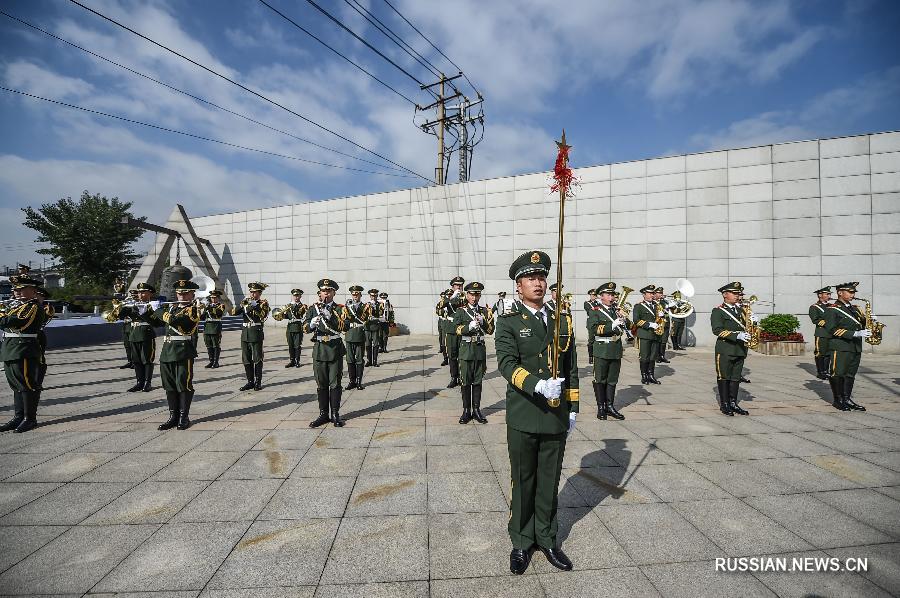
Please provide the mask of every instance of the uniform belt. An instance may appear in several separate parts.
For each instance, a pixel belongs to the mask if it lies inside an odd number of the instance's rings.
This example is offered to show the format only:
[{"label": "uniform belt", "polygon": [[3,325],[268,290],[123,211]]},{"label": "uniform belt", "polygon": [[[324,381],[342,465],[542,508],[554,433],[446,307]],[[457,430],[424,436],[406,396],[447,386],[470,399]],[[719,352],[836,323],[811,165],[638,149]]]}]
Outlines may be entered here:
[{"label": "uniform belt", "polygon": [[595,342],[600,342],[605,343],[614,342],[620,340],[621,337],[617,335],[618,336],[610,337],[605,337],[595,336]]},{"label": "uniform belt", "polygon": [[444,317],[443,319],[447,320],[448,321],[453,321],[454,318],[452,317]]},{"label": "uniform belt", "polygon": [[339,337],[335,335],[336,336],[327,335],[323,335],[321,336],[317,336],[313,338],[314,343],[315,342],[328,342]]},{"label": "uniform belt", "polygon": [[484,341],[484,337],[482,336],[461,336],[461,341],[471,343],[479,343]]},{"label": "uniform belt", "polygon": [[39,336],[34,333],[26,333],[8,332],[4,332],[4,336],[7,338],[36,338]]},{"label": "uniform belt", "polygon": [[249,323],[244,323],[241,325],[245,328],[255,327],[258,326],[262,326],[262,323],[251,322]]},{"label": "uniform belt", "polygon": [[221,320],[221,318],[206,318],[205,322],[220,322]]},{"label": "uniform belt", "polygon": [[145,326],[150,326],[150,324],[145,322],[132,322],[132,327]]},{"label": "uniform belt", "polygon": [[178,335],[170,335],[165,337],[164,342],[177,341],[193,341],[192,336]]},{"label": "uniform belt", "polygon": [[350,323],[350,327],[352,328],[356,328],[361,327],[364,325],[361,323]]}]

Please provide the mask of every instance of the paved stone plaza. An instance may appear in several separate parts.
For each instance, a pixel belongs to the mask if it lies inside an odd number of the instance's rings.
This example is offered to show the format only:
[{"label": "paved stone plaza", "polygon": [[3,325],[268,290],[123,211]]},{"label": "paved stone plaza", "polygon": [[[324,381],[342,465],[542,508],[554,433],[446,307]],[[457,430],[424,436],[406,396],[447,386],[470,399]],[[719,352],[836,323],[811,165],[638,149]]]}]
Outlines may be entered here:
[{"label": "paved stone plaza", "polygon": [[[742,402],[752,416],[727,418],[717,413],[712,353],[702,348],[674,354],[671,367],[657,366],[663,385],[640,387],[634,349],[628,349],[618,396],[625,422],[597,421],[584,354],[582,412],[567,448],[560,490],[560,538],[576,569],[568,574],[554,570],[538,552],[527,575],[513,577],[508,571],[507,502],[509,481],[503,417],[505,381],[493,370],[484,386],[490,424],[459,426],[459,391],[445,389],[448,371],[440,366],[433,336],[394,337],[380,368],[366,368],[366,390],[345,392],[346,428],[308,429],[317,409],[307,348],[300,369],[283,369],[287,360],[282,331],[270,331],[263,391],[238,393],[242,375],[235,331],[224,334],[223,369],[198,369],[191,430],[157,432],[166,408],[162,389],[129,395],[131,370],[120,370],[123,352],[119,344],[52,352],[37,432],[0,436],[0,594],[195,596],[692,596],[884,596],[900,593],[900,356],[864,356],[854,396],[869,412],[843,414],[831,409],[827,383],[815,380],[812,359],[750,355]],[[745,555],[869,557],[868,573],[714,573],[714,558]],[[12,398],[4,387],[0,417],[8,417]]]}]

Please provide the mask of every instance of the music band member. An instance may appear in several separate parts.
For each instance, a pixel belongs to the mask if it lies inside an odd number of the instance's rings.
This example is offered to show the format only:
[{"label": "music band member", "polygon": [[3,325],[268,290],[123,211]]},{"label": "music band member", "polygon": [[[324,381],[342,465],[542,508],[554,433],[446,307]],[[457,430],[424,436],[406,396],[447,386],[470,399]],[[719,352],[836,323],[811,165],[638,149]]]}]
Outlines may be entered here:
[{"label": "music band member", "polygon": [[638,350],[642,384],[662,384],[655,376],[655,366],[658,356],[661,336],[655,333],[659,326],[657,322],[657,306],[655,299],[656,286],[651,284],[640,289],[644,301],[634,305],[632,312],[632,320],[637,329],[636,342]]},{"label": "music band member", "polygon": [[366,304],[368,315],[365,328],[366,348],[366,366],[379,367],[378,362],[378,356],[380,351],[381,323],[385,316],[384,304],[378,298],[379,290],[375,288],[368,290],[369,300]]},{"label": "music band member", "polygon": [[304,331],[313,334],[313,368],[316,384],[319,409],[319,417],[308,425],[313,428],[320,426],[330,421],[335,427],[343,427],[344,423],[339,414],[342,395],[343,358],[347,351],[340,333],[346,332],[348,319],[346,307],[334,301],[335,292],[340,288],[335,281],[325,278],[317,283],[319,301],[308,309],[304,323]]},{"label": "music band member", "polygon": [[392,305],[388,298],[388,293],[382,291],[379,296],[384,308],[384,317],[380,324],[380,353],[387,353],[387,344],[390,334],[390,329],[394,324],[394,310]]},{"label": "music band member", "polygon": [[450,292],[439,304],[439,311],[446,313],[445,336],[445,344],[450,370],[451,380],[446,388],[452,388],[460,385],[459,356],[459,337],[456,333],[452,323],[455,317],[455,312],[462,307],[465,302],[463,287],[465,280],[462,276],[456,276],[450,282]]},{"label": "music band member", "polygon": [[818,301],[809,307],[809,317],[815,327],[814,338],[814,357],[816,368],[816,377],[822,380],[828,380],[830,373],[831,353],[828,347],[828,343],[830,335],[825,326],[826,322],[825,318],[826,310],[831,303],[831,286],[827,286],[815,291]]},{"label": "music band member", "polygon": [[224,316],[226,307],[221,300],[223,293],[221,290],[214,290],[209,293],[207,304],[203,306],[200,316],[203,323],[203,333],[204,343],[208,353],[209,362],[204,368],[216,368],[220,367],[219,360],[221,353],[222,325],[222,317]]},{"label": "music band member", "polygon": [[856,305],[851,304],[856,295],[858,282],[849,282],[835,285],[837,300],[826,308],[825,328],[830,335],[828,343],[831,354],[831,373],[830,382],[833,394],[833,407],[843,411],[857,410],[865,412],[865,408],[852,400],[852,392],[861,358],[863,340],[871,337],[872,333],[866,326],[866,317]]},{"label": "music band member", "polygon": [[739,302],[744,293],[741,282],[735,281],[717,289],[723,296],[723,303],[712,310],[710,317],[712,332],[717,338],[715,348],[715,362],[720,411],[725,415],[732,416],[736,413],[742,415],[748,415],[748,412],[740,407],[737,402],[743,367],[748,351],[748,342],[752,338],[745,325]]},{"label": "music band member", "polygon": [[283,307],[283,319],[287,320],[286,337],[289,354],[289,362],[283,367],[287,368],[300,366],[300,357],[302,353],[302,345],[304,337],[303,328],[303,318],[308,307],[302,303],[303,290],[298,288],[291,289],[292,301]]},{"label": "music band member", "polygon": [[348,370],[350,381],[345,390],[358,389],[364,389],[362,380],[364,371],[364,354],[366,346],[366,325],[370,312],[368,303],[363,303],[361,299],[363,290],[363,286],[355,285],[350,287],[351,299],[345,304],[347,315],[347,330],[345,334]]},{"label": "music band member", "polygon": [[448,297],[447,290],[441,292],[439,300],[435,307],[435,313],[437,316],[437,327],[439,342],[439,349],[443,357],[441,366],[445,366],[449,364],[449,360],[446,344],[446,327],[448,318],[447,313],[447,307],[444,300]]},{"label": "music band member", "polygon": [[268,317],[270,310],[269,302],[261,296],[268,285],[261,282],[249,282],[248,287],[248,296],[240,304],[233,307],[231,315],[243,315],[241,338],[241,353],[247,381],[239,390],[244,391],[252,389],[256,391],[261,390],[261,384],[264,356],[263,348],[264,338],[264,322]]},{"label": "music band member", "polygon": [[479,305],[484,286],[481,282],[471,282],[465,286],[466,302],[462,308],[455,312],[453,326],[460,341],[459,356],[463,412],[459,420],[459,424],[465,424],[473,419],[482,424],[486,424],[487,420],[481,411],[482,383],[486,370],[487,356],[485,344],[485,336],[494,334],[495,328],[494,315],[488,307]]},{"label": "music band member", "polygon": [[[590,289],[588,292],[588,299],[584,302],[583,307],[589,322],[593,311],[599,307],[600,303],[597,298],[598,291],[595,289]],[[589,365],[594,363],[594,355],[593,348],[595,335],[592,332],[589,323],[585,326],[587,326],[587,345],[589,361]]]},{"label": "music band member", "polygon": [[113,314],[120,319],[127,318],[131,320],[131,330],[130,334],[131,354],[134,365],[136,380],[136,384],[127,390],[130,392],[148,392],[152,389],[151,384],[154,367],[156,343],[156,335],[152,315],[151,299],[156,292],[154,287],[148,283],[140,283],[134,288],[137,292],[137,301],[130,305],[120,304],[113,309]]},{"label": "music band member", "polygon": [[593,386],[598,409],[597,418],[605,421],[608,415],[618,420],[624,419],[623,415],[617,411],[614,404],[616,388],[618,382],[623,354],[623,346],[621,340],[626,327],[625,318],[618,311],[615,301],[616,283],[608,282],[595,289],[599,296],[598,306],[590,311],[587,325],[588,331],[594,338],[593,349],[594,353],[593,368],[594,377]]}]

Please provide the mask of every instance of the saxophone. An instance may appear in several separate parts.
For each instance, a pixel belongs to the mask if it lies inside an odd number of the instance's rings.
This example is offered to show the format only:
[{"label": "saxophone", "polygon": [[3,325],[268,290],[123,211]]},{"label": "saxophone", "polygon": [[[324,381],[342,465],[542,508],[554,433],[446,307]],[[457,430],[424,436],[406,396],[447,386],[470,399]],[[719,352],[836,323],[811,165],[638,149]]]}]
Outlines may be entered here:
[{"label": "saxophone", "polygon": [[666,322],[666,311],[661,302],[656,304],[656,317],[655,322],[658,326],[654,329],[654,333],[658,336],[663,336],[666,330],[665,326]]},{"label": "saxophone", "polygon": [[881,344],[882,338],[882,332],[885,324],[877,321],[873,318],[871,304],[870,300],[863,298],[857,298],[857,300],[865,302],[865,309],[864,313],[865,319],[865,328],[870,331],[871,335],[870,337],[864,339],[866,343],[874,346]]},{"label": "saxophone", "polygon": [[752,304],[758,301],[757,295],[752,295],[747,301],[742,303],[742,316],[744,327],[751,337],[749,341],[745,341],[747,348],[757,350],[759,346],[761,334],[761,328],[753,319]]}]

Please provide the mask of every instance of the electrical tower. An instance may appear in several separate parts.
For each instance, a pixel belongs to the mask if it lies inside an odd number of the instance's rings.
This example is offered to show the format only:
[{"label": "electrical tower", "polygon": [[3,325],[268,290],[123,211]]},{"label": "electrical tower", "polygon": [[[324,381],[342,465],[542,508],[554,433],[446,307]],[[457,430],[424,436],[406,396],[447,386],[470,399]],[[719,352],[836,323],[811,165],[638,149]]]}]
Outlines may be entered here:
[{"label": "electrical tower", "polygon": [[[436,101],[425,107],[416,106],[416,112],[436,109],[436,118],[419,125],[423,131],[436,136],[438,144],[437,157],[437,165],[435,169],[435,182],[439,185],[446,184],[447,174],[453,153],[459,151],[459,179],[461,183],[468,180],[474,148],[483,138],[484,113],[482,108],[483,98],[479,92],[476,100],[471,100],[456,88],[452,81],[464,76],[462,72],[450,78],[442,74],[439,80],[427,85],[421,85],[421,90],[432,90],[437,87],[437,93],[430,91],[435,97]],[[450,96],[445,94],[448,84],[453,92]],[[478,113],[473,116],[471,110],[478,106]],[[447,143],[447,135],[452,137],[451,143]],[[480,135],[477,133],[480,125]],[[450,103],[457,100],[455,104]]]}]

